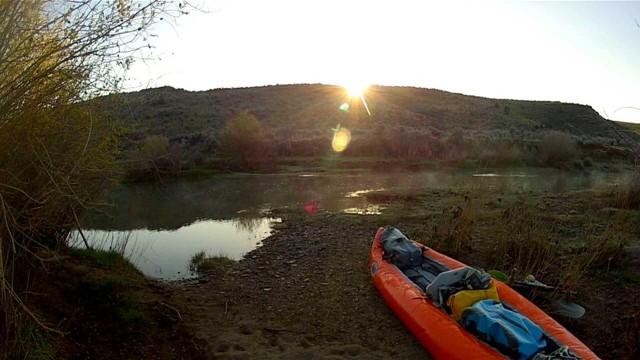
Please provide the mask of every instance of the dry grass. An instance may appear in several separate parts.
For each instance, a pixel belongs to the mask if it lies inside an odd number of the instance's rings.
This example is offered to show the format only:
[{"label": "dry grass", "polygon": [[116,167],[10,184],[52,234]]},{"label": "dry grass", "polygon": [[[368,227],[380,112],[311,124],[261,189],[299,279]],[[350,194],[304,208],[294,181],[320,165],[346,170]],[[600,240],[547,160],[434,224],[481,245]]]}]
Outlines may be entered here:
[{"label": "dry grass", "polygon": [[630,176],[621,184],[615,189],[614,194],[614,206],[625,209],[640,209],[640,171],[636,171]]},{"label": "dry grass", "polygon": [[475,204],[471,196],[465,196],[465,202],[463,206],[457,206],[443,210],[442,214],[433,229],[430,246],[451,256],[457,257],[464,251],[469,251],[471,247],[471,243],[475,219]]},{"label": "dry grass", "polygon": [[558,285],[560,289],[571,290],[577,289],[587,273],[592,270],[598,269],[602,271],[608,272],[614,267],[621,262],[625,254],[625,246],[629,244],[630,239],[624,229],[627,220],[623,217],[618,217],[611,222],[601,234],[595,233],[589,235],[584,245],[579,248],[569,252],[558,259],[561,266],[560,277]]},{"label": "dry grass", "polygon": [[522,279],[527,275],[532,274],[539,278],[543,279],[552,265],[554,260],[558,257],[558,241],[555,237],[554,224],[549,224],[548,220],[542,218],[532,209],[524,205],[516,205],[504,210],[502,216],[503,227],[496,234],[496,238],[488,239],[491,243],[487,248],[487,258],[494,268],[507,272],[512,279]]},{"label": "dry grass", "polygon": [[628,221],[626,217],[620,216],[607,225],[604,231],[592,224],[586,226],[590,234],[585,237],[583,242],[577,246],[562,242],[558,224],[540,214],[533,208],[521,203],[504,210],[502,216],[503,227],[497,232],[495,237],[487,240],[488,245],[485,249],[486,258],[491,267],[505,271],[511,280],[521,280],[531,274],[541,281],[557,286],[565,292],[578,289],[588,272],[598,269],[608,271],[621,261],[624,254],[624,250],[629,241],[629,231],[624,229]]}]

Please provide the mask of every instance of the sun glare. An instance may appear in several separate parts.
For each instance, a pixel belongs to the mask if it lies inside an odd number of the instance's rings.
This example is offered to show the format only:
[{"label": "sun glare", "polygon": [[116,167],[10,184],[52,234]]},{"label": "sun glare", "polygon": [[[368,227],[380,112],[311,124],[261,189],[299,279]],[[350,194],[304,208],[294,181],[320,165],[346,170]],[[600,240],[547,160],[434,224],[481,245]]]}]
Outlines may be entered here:
[{"label": "sun glare", "polygon": [[[355,99],[360,100],[365,108],[368,115],[371,116],[371,113],[364,95],[367,91],[369,87],[369,84],[362,82],[352,82],[343,86],[346,90],[347,94],[352,100]],[[343,108],[344,103],[340,108],[343,111],[348,112],[349,108],[347,103],[347,108]]]},{"label": "sun glare", "polygon": [[355,97],[360,98],[364,95],[367,90],[369,86],[368,84],[364,83],[352,83],[344,86],[347,91],[348,96],[351,97]]}]

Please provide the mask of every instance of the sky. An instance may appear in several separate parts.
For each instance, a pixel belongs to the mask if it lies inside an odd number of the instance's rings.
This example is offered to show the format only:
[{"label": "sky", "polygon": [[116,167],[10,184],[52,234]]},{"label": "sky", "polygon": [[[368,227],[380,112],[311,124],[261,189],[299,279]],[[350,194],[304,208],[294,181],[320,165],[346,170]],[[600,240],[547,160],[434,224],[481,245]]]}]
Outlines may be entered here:
[{"label": "sky", "polygon": [[153,27],[153,59],[134,63],[126,86],[128,90],[167,85],[192,91],[226,87],[240,87],[300,83],[323,83],[350,86],[358,84],[396,85],[432,88],[472,95],[496,98],[563,101],[590,105],[608,119],[640,123],[640,25],[640,2],[446,2],[387,0],[352,1],[314,0],[194,0],[198,7],[205,9]]}]

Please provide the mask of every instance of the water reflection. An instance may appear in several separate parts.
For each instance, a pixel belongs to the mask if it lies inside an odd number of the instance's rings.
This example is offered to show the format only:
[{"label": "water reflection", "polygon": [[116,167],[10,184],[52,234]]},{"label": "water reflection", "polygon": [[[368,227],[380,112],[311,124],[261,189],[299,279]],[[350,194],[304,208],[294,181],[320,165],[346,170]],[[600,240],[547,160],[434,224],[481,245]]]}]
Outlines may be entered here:
[{"label": "water reflection", "polygon": [[358,207],[351,208],[347,208],[342,211],[343,212],[347,214],[370,215],[380,215],[385,208],[384,206],[370,204],[365,207],[357,208]]},{"label": "water reflection", "polygon": [[377,189],[367,189],[352,191],[344,195],[344,197],[349,198],[353,198],[362,197],[362,196],[372,192],[382,191],[386,190],[383,188],[379,188]]},{"label": "water reflection", "polygon": [[[192,255],[200,251],[210,254],[221,254],[234,259],[240,259],[243,255],[252,250],[266,237],[270,234],[272,224],[280,219],[262,218],[249,218],[244,217],[230,220],[206,220],[198,221],[175,230],[161,230],[157,231],[144,229],[125,231],[87,230],[83,232],[89,243],[94,248],[117,251],[125,256],[139,269],[145,274],[152,277],[168,279],[190,278],[196,275],[189,270],[188,263]],[[84,247],[83,241],[78,233],[72,233],[70,240],[71,246]]]}]

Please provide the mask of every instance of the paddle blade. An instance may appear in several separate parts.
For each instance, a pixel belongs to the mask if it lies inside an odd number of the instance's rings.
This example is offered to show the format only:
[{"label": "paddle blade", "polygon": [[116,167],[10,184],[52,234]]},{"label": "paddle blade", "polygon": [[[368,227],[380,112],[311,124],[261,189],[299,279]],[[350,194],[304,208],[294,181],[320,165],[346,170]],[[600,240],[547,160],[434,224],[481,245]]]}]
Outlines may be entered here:
[{"label": "paddle blade", "polygon": [[586,312],[585,308],[575,303],[562,300],[557,300],[552,303],[553,313],[559,315],[570,318],[577,319],[581,318]]}]

